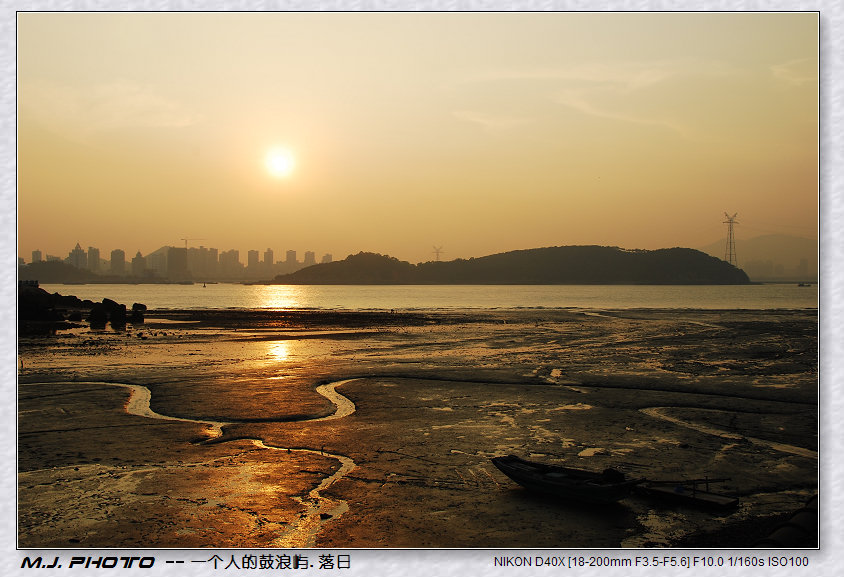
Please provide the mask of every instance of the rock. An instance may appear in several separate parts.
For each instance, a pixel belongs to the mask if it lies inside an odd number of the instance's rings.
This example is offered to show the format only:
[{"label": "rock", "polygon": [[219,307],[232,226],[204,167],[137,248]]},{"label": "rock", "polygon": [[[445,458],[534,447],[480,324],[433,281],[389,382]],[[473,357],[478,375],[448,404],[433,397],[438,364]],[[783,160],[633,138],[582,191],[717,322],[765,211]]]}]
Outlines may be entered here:
[{"label": "rock", "polygon": [[110,323],[113,328],[121,328],[126,326],[127,322],[127,316],[126,309],[125,305],[119,305],[121,306],[112,310],[109,315],[109,319]]},{"label": "rock", "polygon": [[50,296],[52,297],[53,306],[57,308],[68,309],[75,309],[82,308],[83,303],[80,299],[72,295],[61,295],[58,293],[54,293]]},{"label": "rock", "polygon": [[104,328],[108,318],[108,313],[105,306],[101,303],[97,303],[92,306],[89,315],[89,323],[92,328]]},{"label": "rock", "polygon": [[39,287],[21,286],[18,291],[18,317],[20,321],[31,320],[51,320],[54,314],[51,295]]},{"label": "rock", "polygon": [[[88,320],[92,328],[104,328],[109,321],[113,328],[124,328],[127,323],[127,307],[105,297],[100,304],[87,300],[82,300],[74,296],[55,293],[51,294],[35,285],[20,283],[18,291],[18,317],[20,330],[28,330],[37,325],[52,326],[53,330],[72,326],[64,322],[66,315],[69,321],[82,321],[84,311],[89,311]],[[146,306],[135,302],[132,306],[131,323],[143,323]]]},{"label": "rock", "polygon": [[132,311],[130,317],[130,321],[134,324],[139,324],[144,322],[144,314],[147,309],[146,305],[138,303],[133,303],[132,307]]},{"label": "rock", "polygon": [[127,321],[126,306],[107,298],[103,298],[102,304],[107,312],[108,318],[113,328],[120,328],[125,327]]}]

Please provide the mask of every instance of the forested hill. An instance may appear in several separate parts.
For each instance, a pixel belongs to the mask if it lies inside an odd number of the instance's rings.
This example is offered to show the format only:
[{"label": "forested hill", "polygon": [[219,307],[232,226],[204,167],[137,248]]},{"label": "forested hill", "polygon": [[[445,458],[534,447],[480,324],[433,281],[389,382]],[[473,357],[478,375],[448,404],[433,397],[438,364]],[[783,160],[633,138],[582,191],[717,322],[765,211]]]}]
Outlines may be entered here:
[{"label": "forested hill", "polygon": [[445,262],[427,262],[416,265],[387,256],[370,253],[358,253],[340,261],[314,265],[290,274],[277,276],[270,283],[281,284],[749,284],[748,276],[742,271],[722,260],[693,249],[679,248],[652,250],[633,250],[599,246],[563,246],[514,251],[465,260],[461,259]]}]

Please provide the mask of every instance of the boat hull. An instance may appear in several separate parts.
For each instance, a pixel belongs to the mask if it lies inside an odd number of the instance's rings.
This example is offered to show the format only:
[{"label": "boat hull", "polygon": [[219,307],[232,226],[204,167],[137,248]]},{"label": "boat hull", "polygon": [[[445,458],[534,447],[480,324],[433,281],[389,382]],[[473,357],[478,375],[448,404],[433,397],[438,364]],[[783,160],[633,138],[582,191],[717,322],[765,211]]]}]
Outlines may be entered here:
[{"label": "boat hull", "polygon": [[616,502],[628,496],[636,485],[642,481],[624,479],[622,474],[614,471],[610,475],[606,472],[601,473],[538,463],[527,461],[515,456],[510,455],[505,457],[495,457],[491,461],[499,470],[521,486],[531,491],[572,501],[594,504],[608,504]]}]

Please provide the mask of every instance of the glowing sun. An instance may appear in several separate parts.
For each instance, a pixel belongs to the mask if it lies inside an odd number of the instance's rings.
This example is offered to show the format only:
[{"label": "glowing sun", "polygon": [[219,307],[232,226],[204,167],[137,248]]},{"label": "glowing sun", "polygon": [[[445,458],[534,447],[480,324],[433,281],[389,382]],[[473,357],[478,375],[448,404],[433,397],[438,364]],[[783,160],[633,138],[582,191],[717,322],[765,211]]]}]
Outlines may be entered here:
[{"label": "glowing sun", "polygon": [[265,158],[265,166],[269,174],[276,178],[284,178],[289,176],[293,171],[295,167],[295,159],[292,153],[289,149],[281,147],[276,147],[267,151]]}]

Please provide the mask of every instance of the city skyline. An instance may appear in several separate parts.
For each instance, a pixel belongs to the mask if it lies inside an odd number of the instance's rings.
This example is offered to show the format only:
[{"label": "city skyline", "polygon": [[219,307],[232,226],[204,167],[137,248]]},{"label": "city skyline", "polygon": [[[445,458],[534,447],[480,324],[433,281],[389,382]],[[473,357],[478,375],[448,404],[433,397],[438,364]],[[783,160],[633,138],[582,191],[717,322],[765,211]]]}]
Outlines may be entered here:
[{"label": "city skyline", "polygon": [[149,238],[160,238],[177,247],[181,237],[214,237],[218,246],[271,246],[292,238],[319,253],[380,252],[415,263],[433,259],[433,247],[445,246],[446,258],[467,258],[530,247],[592,244],[644,249],[703,245],[722,235],[721,215],[738,213],[745,236],[773,233],[818,238],[818,13],[568,13],[18,13],[18,249],[23,256],[38,248],[49,254],[77,241],[74,231],[82,226],[102,246],[150,250]]},{"label": "city skyline", "polygon": [[[108,262],[104,255],[109,254],[113,255],[115,251],[119,251],[129,256],[132,251],[119,247],[108,250],[101,251],[99,247],[89,245],[86,249],[81,242],[77,242],[74,248],[70,249],[67,256],[62,257],[37,248],[31,251],[29,260],[22,254],[17,257],[27,263],[51,260],[65,260],[72,259],[73,252],[80,249],[86,252],[93,250],[100,256],[101,261]],[[234,252],[248,256],[251,252],[263,256],[258,260],[263,263],[268,256],[273,257],[277,252],[270,247],[264,250],[250,249],[244,250],[232,248],[222,250],[217,247],[200,245],[183,247],[165,244],[151,251],[144,252],[139,250],[133,252],[146,256],[167,248],[183,248],[187,250],[207,250],[223,252]],[[307,262],[312,258],[316,258],[316,252],[310,250],[302,251],[302,261],[298,261],[299,249],[286,249],[278,251],[279,255],[285,255],[284,260],[273,260],[273,262],[288,262],[292,261]],[[321,258],[324,262],[325,257],[333,258],[332,253],[324,253]],[[37,252],[39,258],[34,257]]]},{"label": "city skyline", "polygon": [[[332,253],[325,253],[318,260],[315,251],[305,250],[300,261],[298,250],[289,249],[279,254],[282,258],[276,259],[272,247],[262,251],[253,249],[246,251],[244,261],[238,249],[221,250],[214,247],[199,246],[195,247],[166,245],[145,254],[138,250],[134,255],[119,248],[101,253],[100,248],[89,246],[86,250],[78,242],[66,257],[49,254],[37,249],[32,252],[29,262],[23,256],[18,257],[19,265],[40,265],[39,263],[60,262],[100,277],[113,279],[186,281],[195,279],[210,280],[266,280],[278,274],[286,274],[314,264],[333,262]],[[29,275],[35,274],[34,270],[40,270],[50,278],[58,278],[65,274],[60,270],[31,269]]]}]

